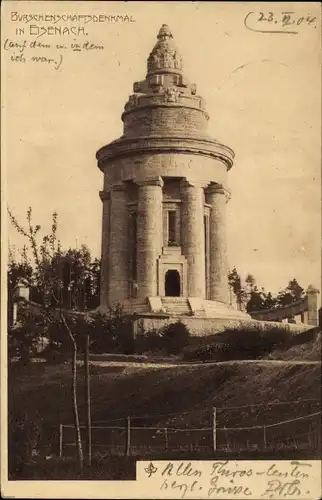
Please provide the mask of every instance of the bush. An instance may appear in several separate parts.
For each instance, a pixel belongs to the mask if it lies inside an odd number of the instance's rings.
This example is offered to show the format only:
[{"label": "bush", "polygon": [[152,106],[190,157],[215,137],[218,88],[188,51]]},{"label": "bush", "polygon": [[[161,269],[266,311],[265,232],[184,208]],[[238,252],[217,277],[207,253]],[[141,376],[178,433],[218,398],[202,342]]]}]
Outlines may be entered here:
[{"label": "bush", "polygon": [[175,323],[171,323],[163,328],[160,333],[163,341],[163,346],[168,354],[179,354],[188,343],[190,335],[188,328],[181,322],[179,321]]},{"label": "bush", "polygon": [[20,361],[24,364],[29,363],[32,357],[36,354],[39,336],[39,332],[37,332],[35,326],[32,322],[28,322],[30,323],[16,325],[8,329],[8,354],[10,359],[14,357],[18,357]]},{"label": "bush", "polygon": [[150,356],[153,353],[157,353],[164,350],[164,343],[160,331],[152,329],[145,332],[141,331],[137,336],[135,340],[135,352],[139,354],[145,353],[149,353]]},{"label": "bush", "polygon": [[9,473],[19,473],[27,463],[31,461],[35,455],[39,454],[42,429],[42,420],[37,412],[33,415],[29,415],[25,413],[10,415],[8,423],[9,442]]},{"label": "bush", "polygon": [[161,356],[168,355],[178,355],[188,343],[190,335],[190,332],[184,324],[179,321],[176,323],[172,323],[159,330],[153,329],[146,331],[140,331],[136,337],[134,347],[137,354],[147,353]]},{"label": "bush", "polygon": [[133,354],[135,351],[133,331],[131,318],[124,315],[121,307],[119,305],[105,314],[98,313],[93,318],[89,330],[91,342],[90,347],[91,352],[96,353],[114,353]]},{"label": "bush", "polygon": [[277,348],[285,349],[291,346],[295,342],[296,336],[293,336],[287,325],[279,326],[272,325],[271,327],[264,324],[250,324],[249,326],[240,328],[228,328],[224,331],[210,336],[205,339],[200,339],[199,345],[185,349],[183,356],[183,360],[196,361],[205,361],[207,360],[220,361],[246,359],[257,359],[263,357]]}]

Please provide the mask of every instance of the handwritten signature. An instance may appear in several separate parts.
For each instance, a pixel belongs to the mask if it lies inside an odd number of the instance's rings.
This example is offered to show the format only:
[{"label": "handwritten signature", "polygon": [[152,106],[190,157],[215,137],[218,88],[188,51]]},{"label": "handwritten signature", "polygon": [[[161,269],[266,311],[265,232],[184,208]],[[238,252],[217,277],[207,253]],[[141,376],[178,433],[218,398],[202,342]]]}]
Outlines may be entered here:
[{"label": "handwritten signature", "polygon": [[317,26],[317,16],[313,16],[309,14],[305,16],[299,15],[292,11],[286,11],[281,13],[267,12],[269,13],[257,12],[249,12],[244,19],[244,24],[246,28],[254,32],[267,33],[292,34],[299,34],[299,28],[305,26],[316,28]]},{"label": "handwritten signature", "polygon": [[262,475],[261,487],[257,497],[271,499],[278,498],[307,496],[311,492],[307,489],[309,485],[311,464],[294,460],[289,462],[287,467],[280,467],[278,463],[272,462],[266,465],[263,461],[263,468],[251,467],[226,460],[217,460],[208,465],[207,471],[197,467],[191,462],[169,462],[161,467],[157,467],[152,462],[144,469],[149,478],[154,475],[159,475],[160,481],[159,487],[161,491],[166,491],[167,496],[171,491],[182,499],[194,495],[209,499],[228,494],[231,498],[238,497],[249,498],[253,497],[253,487],[254,483],[251,478]]}]

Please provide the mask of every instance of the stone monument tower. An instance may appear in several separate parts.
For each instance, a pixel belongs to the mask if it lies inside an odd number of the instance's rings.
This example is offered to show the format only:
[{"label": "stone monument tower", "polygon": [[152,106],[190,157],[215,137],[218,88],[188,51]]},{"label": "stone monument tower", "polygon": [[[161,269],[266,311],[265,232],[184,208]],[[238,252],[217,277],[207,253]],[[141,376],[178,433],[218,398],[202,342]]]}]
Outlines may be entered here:
[{"label": "stone monument tower", "polygon": [[149,325],[180,318],[188,323],[193,330],[213,328],[214,322],[221,325],[249,318],[229,305],[226,236],[226,205],[230,196],[227,186],[227,174],[233,164],[234,152],[207,135],[208,116],[204,99],[197,94],[196,85],[190,83],[183,72],[183,61],[167,25],[162,25],[157,37],[157,41],[148,58],[146,79],[133,84],[133,92],[126,104],[122,116],[124,131],[120,138],[101,148],[97,153],[98,166],[104,174],[104,187],[100,194],[103,204],[101,302],[102,309],[121,304],[125,311],[144,319]]}]

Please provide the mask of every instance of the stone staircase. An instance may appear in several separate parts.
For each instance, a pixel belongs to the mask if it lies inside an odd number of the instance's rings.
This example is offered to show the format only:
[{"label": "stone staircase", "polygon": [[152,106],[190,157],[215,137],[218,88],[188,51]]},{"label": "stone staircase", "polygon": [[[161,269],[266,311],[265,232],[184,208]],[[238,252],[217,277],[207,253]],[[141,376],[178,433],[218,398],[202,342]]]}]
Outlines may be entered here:
[{"label": "stone staircase", "polygon": [[161,297],[162,305],[166,313],[177,316],[189,315],[190,316],[192,314],[188,299],[184,297]]}]

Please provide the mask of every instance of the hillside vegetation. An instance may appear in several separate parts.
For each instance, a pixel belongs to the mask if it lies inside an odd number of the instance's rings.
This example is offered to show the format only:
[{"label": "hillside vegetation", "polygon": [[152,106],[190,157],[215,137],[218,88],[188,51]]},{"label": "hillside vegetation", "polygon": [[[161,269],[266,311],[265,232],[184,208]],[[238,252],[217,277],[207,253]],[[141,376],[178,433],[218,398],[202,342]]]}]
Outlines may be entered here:
[{"label": "hillside vegetation", "polygon": [[[92,404],[93,422],[124,418],[130,415],[136,417],[148,416],[147,423],[157,423],[166,425],[170,423],[191,426],[212,425],[212,407],[242,406],[299,400],[320,399],[320,364],[301,364],[302,359],[319,360],[321,344],[321,334],[306,343],[295,346],[286,351],[275,351],[269,355],[270,359],[299,360],[299,364],[276,364],[264,359],[242,364],[237,360],[226,363],[203,363],[187,365],[155,365],[115,363],[111,366],[91,366]],[[33,363],[25,368],[12,365],[9,381],[9,401],[11,411],[23,411],[31,414],[37,411],[42,415],[45,425],[58,428],[60,423],[72,423],[72,415],[70,397],[70,364],[56,365],[52,366],[44,363]],[[285,407],[261,416],[256,410],[249,413],[248,423],[269,419],[282,420],[303,411],[309,413],[312,408],[312,403],[304,402],[302,406],[298,404]],[[219,424],[236,424],[244,419],[243,413],[223,412],[219,417]],[[78,379],[79,385],[79,398],[82,417],[84,408],[83,389],[83,370],[80,366]]]},{"label": "hillside vegetation", "polygon": [[[211,452],[213,417],[213,408],[216,407],[216,421],[219,456],[237,458],[232,450],[247,450],[246,455],[240,455],[242,459],[255,459],[260,455],[252,449],[253,443],[263,447],[263,430],[238,430],[239,427],[267,426],[267,437],[269,446],[262,458],[291,457],[292,451],[287,447],[283,452],[285,440],[300,437],[309,447],[300,450],[294,458],[316,459],[320,457],[319,413],[321,409],[320,390],[321,365],[318,361],[321,347],[321,336],[317,331],[308,341],[286,349],[273,351],[264,359],[216,362],[175,364],[135,362],[134,355],[127,363],[123,356],[122,361],[97,360],[91,365],[92,425],[126,426],[126,418],[130,416],[132,426],[147,428],[151,426],[161,428],[160,434],[153,436],[149,430],[133,430],[132,435],[133,442],[149,444],[158,437],[162,451],[164,445],[162,428],[174,429],[179,428],[208,428],[209,431],[193,432],[194,439],[204,438]],[[11,364],[9,368],[9,437],[10,455],[14,458],[15,432],[19,418],[27,418],[29,422],[40,418],[42,423],[41,440],[41,454],[57,454],[59,426],[73,423],[71,399],[71,368],[69,363],[51,364],[38,362],[23,366],[18,363]],[[65,467],[63,462],[41,463],[41,465],[24,467],[19,477],[32,478],[66,478],[79,477],[73,470]],[[101,478],[121,478],[134,473],[134,461],[120,463],[115,456],[110,464],[114,472],[106,468],[92,474],[100,474]],[[78,394],[81,423],[85,423],[84,369],[80,364],[78,370]],[[93,428],[93,443],[111,445],[111,431]],[[65,441],[73,442],[74,432],[72,428],[64,430]],[[187,444],[190,438],[182,432],[179,437]],[[300,418],[312,414],[318,415],[308,420]],[[287,423],[274,427],[269,426],[283,421]],[[125,451],[121,444],[121,455]],[[176,437],[169,435],[172,440]]]}]

